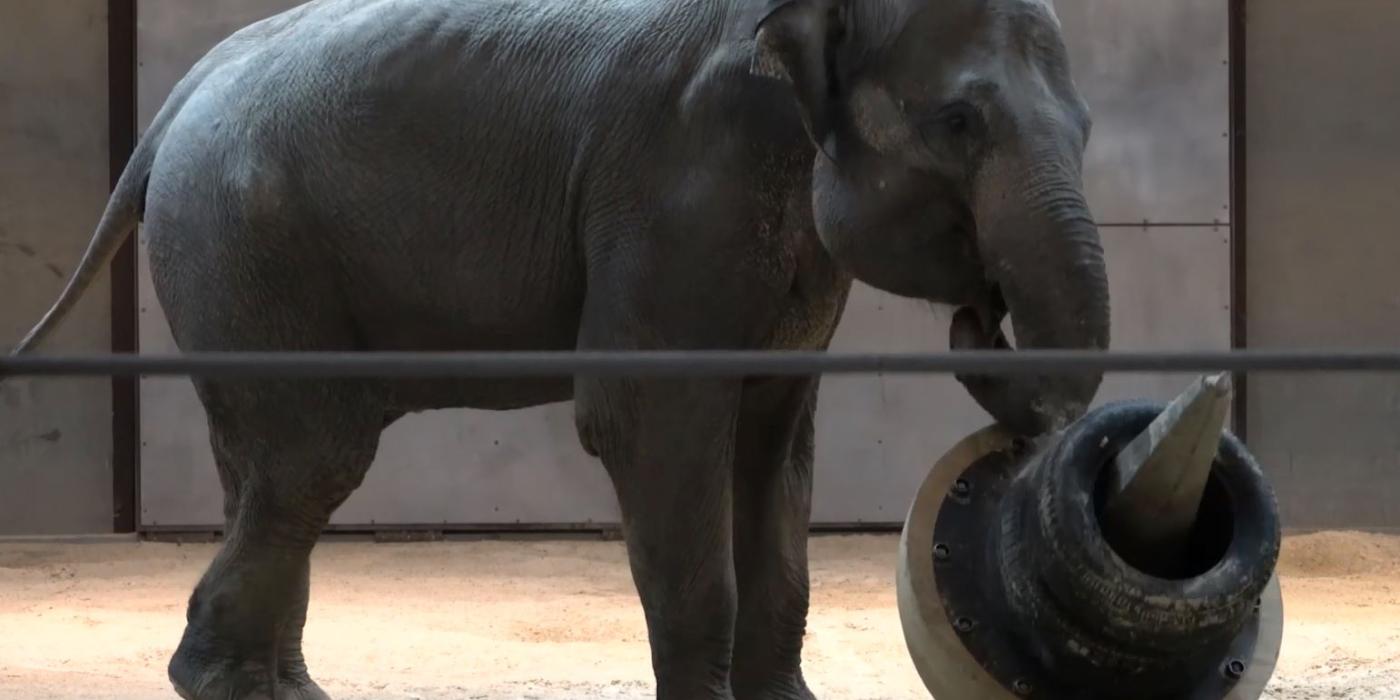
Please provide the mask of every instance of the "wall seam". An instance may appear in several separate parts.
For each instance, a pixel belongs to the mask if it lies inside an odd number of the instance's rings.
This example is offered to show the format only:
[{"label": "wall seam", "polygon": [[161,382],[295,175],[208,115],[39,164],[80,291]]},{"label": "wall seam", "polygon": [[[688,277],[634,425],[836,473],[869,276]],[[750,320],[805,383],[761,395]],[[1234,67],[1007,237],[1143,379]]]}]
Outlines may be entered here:
[{"label": "wall seam", "polygon": [[[108,67],[110,152],[109,157],[110,186],[114,189],[135,148],[137,127],[136,100],[137,61],[136,54],[136,0],[108,0]],[[139,399],[136,378],[114,377],[112,381],[112,508],[114,533],[131,533],[136,531],[137,503]],[[137,285],[136,242],[134,236],[127,240],[111,263],[110,274],[111,351],[117,354],[135,353],[137,349],[137,328],[136,309]]]},{"label": "wall seam", "polygon": [[[1229,0],[1229,45],[1230,201],[1232,225],[1230,251],[1231,348],[1244,349],[1248,347],[1247,246],[1248,235],[1247,218],[1247,150],[1246,127],[1247,105],[1247,66],[1246,43],[1247,0]],[[1241,440],[1248,441],[1248,394],[1249,378],[1244,372],[1234,377],[1233,430]]]}]

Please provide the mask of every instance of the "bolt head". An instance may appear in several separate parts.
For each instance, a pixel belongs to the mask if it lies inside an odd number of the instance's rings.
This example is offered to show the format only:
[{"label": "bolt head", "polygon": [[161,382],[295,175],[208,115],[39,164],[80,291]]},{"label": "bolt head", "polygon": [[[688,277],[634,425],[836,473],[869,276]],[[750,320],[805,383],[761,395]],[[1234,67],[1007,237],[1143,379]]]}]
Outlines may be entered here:
[{"label": "bolt head", "polygon": [[1012,685],[1012,689],[1017,695],[1025,697],[1030,695],[1033,691],[1033,687],[1031,683],[1024,679],[1016,679]]},{"label": "bolt head", "polygon": [[963,617],[959,617],[954,622],[954,629],[959,632],[967,632],[972,630],[975,625],[974,621],[969,618]]},{"label": "bolt head", "polygon": [[949,546],[945,544],[936,544],[933,551],[935,560],[942,561],[948,561],[951,557],[951,550]]},{"label": "bolt head", "polygon": [[964,479],[959,479],[955,481],[952,489],[954,494],[960,496],[966,496],[971,493],[972,488],[970,482]]},{"label": "bolt head", "polygon": [[1226,664],[1224,670],[1225,675],[1229,678],[1235,680],[1241,679],[1247,669],[1246,665],[1242,660],[1236,659],[1231,659]]}]

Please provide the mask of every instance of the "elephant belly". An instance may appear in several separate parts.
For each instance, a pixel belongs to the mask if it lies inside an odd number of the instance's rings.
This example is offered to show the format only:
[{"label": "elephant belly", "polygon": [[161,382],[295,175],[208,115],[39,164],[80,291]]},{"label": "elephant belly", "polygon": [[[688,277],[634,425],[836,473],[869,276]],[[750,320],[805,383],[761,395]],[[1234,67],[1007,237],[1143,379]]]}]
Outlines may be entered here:
[{"label": "elephant belly", "polygon": [[[510,282],[494,280],[494,275],[481,271],[476,282],[446,281],[428,286],[432,291],[424,296],[412,291],[419,286],[381,287],[374,303],[364,302],[357,311],[357,325],[362,328],[365,348],[374,351],[444,352],[513,352],[573,350],[577,343],[582,287],[550,290],[552,285],[542,285],[530,293],[519,289],[519,278],[529,276],[518,270]],[[572,378],[525,378],[503,377],[395,381],[391,401],[397,410],[408,412],[445,408],[469,408],[487,410],[513,410],[572,399]],[[559,281],[572,276],[560,271],[553,279]]]},{"label": "elephant belly", "polygon": [[480,379],[412,380],[395,382],[391,387],[389,405],[394,412],[409,413],[442,409],[464,408],[491,411],[508,411],[570,401],[573,397],[573,379]]}]

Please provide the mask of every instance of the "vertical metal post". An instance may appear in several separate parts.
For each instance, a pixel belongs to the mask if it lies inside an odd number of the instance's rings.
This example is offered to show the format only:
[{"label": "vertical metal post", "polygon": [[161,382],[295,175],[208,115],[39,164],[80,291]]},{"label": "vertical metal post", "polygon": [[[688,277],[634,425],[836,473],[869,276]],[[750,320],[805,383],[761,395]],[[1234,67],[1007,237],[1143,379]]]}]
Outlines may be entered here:
[{"label": "vertical metal post", "polygon": [[[1247,14],[1247,0],[1229,0],[1229,101],[1230,138],[1231,274],[1231,344],[1234,349],[1248,348],[1247,244],[1248,240],[1247,213],[1247,82],[1246,24]],[[1240,372],[1234,379],[1235,392],[1233,407],[1232,431],[1243,441],[1248,441],[1248,377]]]},{"label": "vertical metal post", "polygon": [[[109,169],[111,186],[115,187],[134,150],[137,136],[136,89],[137,70],[136,41],[136,0],[108,0],[109,135],[110,139]],[[137,378],[114,377],[112,383],[112,423],[113,457],[112,461],[113,529],[116,533],[136,532],[138,497],[137,493],[139,402]],[[137,285],[136,240],[132,236],[118,252],[111,265],[111,348],[113,353],[134,353],[137,349]]]}]

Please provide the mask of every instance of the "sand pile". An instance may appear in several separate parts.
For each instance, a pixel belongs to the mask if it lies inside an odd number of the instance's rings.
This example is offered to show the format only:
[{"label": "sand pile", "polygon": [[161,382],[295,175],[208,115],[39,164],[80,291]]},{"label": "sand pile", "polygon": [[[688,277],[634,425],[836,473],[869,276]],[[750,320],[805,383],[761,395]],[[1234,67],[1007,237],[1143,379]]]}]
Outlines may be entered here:
[{"label": "sand pile", "polygon": [[1400,537],[1356,532],[1325,532],[1286,538],[1281,553],[1278,570],[1281,578],[1346,577],[1376,575],[1400,575]]}]

